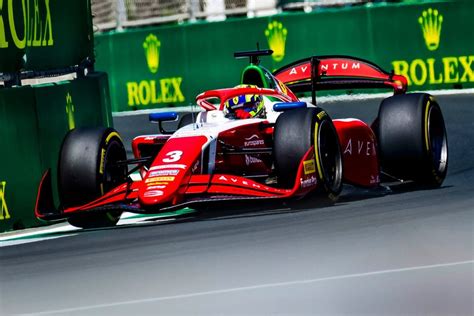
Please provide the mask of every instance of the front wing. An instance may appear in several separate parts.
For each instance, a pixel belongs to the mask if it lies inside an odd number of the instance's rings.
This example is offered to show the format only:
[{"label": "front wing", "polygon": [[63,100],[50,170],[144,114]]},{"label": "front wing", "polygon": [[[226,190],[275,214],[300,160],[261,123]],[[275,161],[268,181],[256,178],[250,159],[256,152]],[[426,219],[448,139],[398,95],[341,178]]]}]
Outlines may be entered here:
[{"label": "front wing", "polygon": [[305,168],[304,162],[314,160],[314,147],[311,147],[301,161],[297,173],[295,183],[292,189],[285,189],[277,188],[251,180],[245,177],[226,174],[200,175],[191,175],[185,183],[181,183],[174,198],[168,203],[143,207],[138,201],[139,191],[145,184],[141,181],[123,183],[99,198],[86,204],[68,208],[55,207],[54,203],[51,176],[51,171],[47,170],[43,176],[40,183],[35,208],[35,214],[37,218],[44,220],[57,220],[69,217],[71,215],[81,213],[117,211],[117,210],[136,213],[158,213],[181,208],[217,202],[230,201],[301,198],[317,188],[319,180],[315,170]]}]

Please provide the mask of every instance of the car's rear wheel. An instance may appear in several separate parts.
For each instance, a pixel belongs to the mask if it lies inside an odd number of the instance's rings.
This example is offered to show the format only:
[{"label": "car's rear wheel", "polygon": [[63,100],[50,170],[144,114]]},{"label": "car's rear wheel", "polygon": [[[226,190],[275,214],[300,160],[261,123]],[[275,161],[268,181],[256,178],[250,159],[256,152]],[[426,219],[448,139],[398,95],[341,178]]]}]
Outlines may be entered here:
[{"label": "car's rear wheel", "polygon": [[[80,128],[70,131],[66,136],[61,147],[58,165],[58,186],[61,205],[66,208],[85,204],[96,199],[126,180],[127,176],[127,166],[115,164],[119,161],[126,160],[126,153],[121,139],[118,133],[112,128]],[[122,211],[110,211],[108,212],[77,214],[68,218],[69,223],[74,226],[84,228],[90,228],[112,226],[117,223]]]},{"label": "car's rear wheel", "polygon": [[291,188],[295,185],[297,171],[302,158],[311,146],[314,146],[315,152],[315,160],[318,179],[321,183],[317,193],[332,200],[336,200],[342,188],[342,157],[337,133],[332,121],[326,112],[320,108],[305,108],[287,111],[279,116],[276,122],[274,130],[274,147],[275,169],[279,185],[283,187]]},{"label": "car's rear wheel", "polygon": [[446,177],[448,165],[448,147],[447,136],[442,112],[436,100],[429,94],[416,93],[412,94],[393,96],[384,100],[379,108],[378,123],[376,127],[382,171],[390,175],[405,180],[412,180],[418,185],[424,187],[439,187]]}]

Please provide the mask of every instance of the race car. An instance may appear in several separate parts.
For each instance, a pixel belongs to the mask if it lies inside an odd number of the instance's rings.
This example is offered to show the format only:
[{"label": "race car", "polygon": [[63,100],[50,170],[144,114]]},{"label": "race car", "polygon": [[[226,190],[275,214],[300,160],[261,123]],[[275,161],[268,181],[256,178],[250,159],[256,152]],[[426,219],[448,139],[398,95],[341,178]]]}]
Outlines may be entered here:
[{"label": "race car", "polygon": [[[45,172],[40,182],[35,210],[36,217],[45,221],[65,219],[72,225],[83,228],[110,226],[115,225],[123,212],[144,213],[160,213],[187,207],[199,210],[207,205],[240,201],[290,201],[316,196],[327,201],[336,201],[344,183],[367,188],[376,188],[385,182],[410,182],[419,187],[439,187],[447,174],[448,160],[448,143],[442,112],[434,97],[424,93],[406,94],[407,82],[405,77],[384,71],[373,63],[358,58],[345,56],[315,56],[292,63],[272,73],[260,65],[260,57],[270,55],[271,49],[235,53],[236,58],[250,58],[250,64],[243,70],[240,84],[236,87],[207,91],[197,96],[196,101],[203,111],[182,116],[175,112],[150,113],[150,121],[158,123],[160,134],[137,136],[132,143],[134,159],[128,159],[120,135],[113,128],[76,128],[66,135],[60,150],[57,177],[60,207],[54,206],[51,170]],[[393,88],[394,95],[382,100],[376,120],[370,125],[356,118],[338,119],[332,120],[326,111],[316,105],[316,91],[331,89],[351,89],[356,88]],[[162,128],[165,121],[178,121],[178,128],[174,132]],[[295,93],[311,93],[311,102],[299,99]]]}]

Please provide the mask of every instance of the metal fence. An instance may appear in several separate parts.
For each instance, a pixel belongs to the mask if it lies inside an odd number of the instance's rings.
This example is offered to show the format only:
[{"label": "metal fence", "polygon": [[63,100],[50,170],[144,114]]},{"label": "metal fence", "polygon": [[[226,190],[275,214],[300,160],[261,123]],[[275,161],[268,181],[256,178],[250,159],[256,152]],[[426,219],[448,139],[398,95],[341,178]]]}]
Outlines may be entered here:
[{"label": "metal fence", "polygon": [[192,21],[197,19],[216,20],[222,20],[229,16],[246,16],[250,17],[274,14],[283,10],[294,10],[303,9],[306,11],[310,11],[317,7],[352,5],[370,2],[379,2],[379,0],[92,0],[92,11],[94,24],[99,31],[110,29],[173,22],[179,22],[187,20]]},{"label": "metal fence", "polygon": [[306,11],[310,11],[315,8],[322,7],[334,7],[350,5],[355,5],[374,1],[370,0],[307,0],[303,1],[293,0],[279,0],[277,4],[280,9],[284,10],[288,10],[303,9]]}]

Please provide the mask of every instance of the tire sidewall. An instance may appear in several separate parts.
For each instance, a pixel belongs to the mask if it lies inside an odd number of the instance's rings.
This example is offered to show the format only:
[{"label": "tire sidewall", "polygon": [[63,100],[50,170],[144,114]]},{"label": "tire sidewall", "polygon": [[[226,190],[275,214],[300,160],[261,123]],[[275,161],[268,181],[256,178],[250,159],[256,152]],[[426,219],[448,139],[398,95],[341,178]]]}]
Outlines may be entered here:
[{"label": "tire sidewall", "polygon": [[[333,123],[326,111],[322,110],[316,115],[312,131],[313,135],[316,162],[318,178],[322,184],[317,190],[318,193],[322,193],[332,201],[336,201],[342,189],[342,176],[343,165],[341,148],[337,132]],[[329,133],[330,141],[329,146],[333,146],[332,150],[335,157],[335,174],[332,174],[331,170],[328,170],[328,166],[325,166],[323,162],[323,156],[328,148],[322,148],[321,143],[321,138],[325,137],[322,128],[329,129],[325,133]],[[331,181],[328,177],[335,177]]]},{"label": "tire sidewall", "polygon": [[[445,177],[446,177],[448,164],[447,162],[448,146],[446,130],[440,107],[436,100],[431,96],[426,97],[426,98],[423,110],[423,117],[424,125],[423,123],[424,151],[423,150],[424,158],[428,162],[427,165],[426,176],[420,179],[419,180],[425,184],[437,186],[441,185]],[[445,150],[445,160],[444,165],[437,166],[433,158],[434,153],[433,142],[431,131],[431,128],[436,128],[441,129],[444,136],[441,146],[445,146],[445,148],[441,148],[441,156],[444,155],[443,151]],[[433,116],[437,115],[440,116],[442,120],[437,122],[438,126],[430,126],[430,123],[435,124]]]}]

